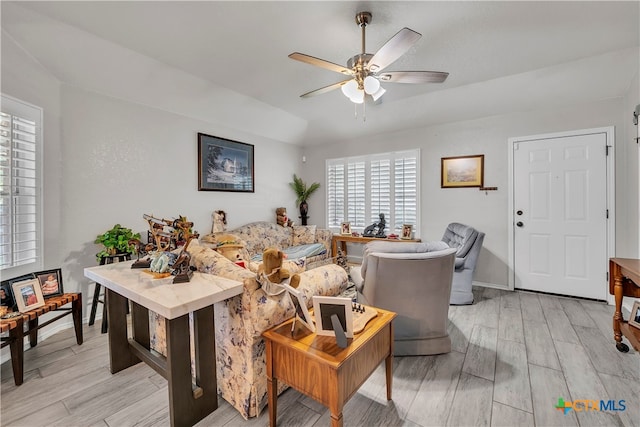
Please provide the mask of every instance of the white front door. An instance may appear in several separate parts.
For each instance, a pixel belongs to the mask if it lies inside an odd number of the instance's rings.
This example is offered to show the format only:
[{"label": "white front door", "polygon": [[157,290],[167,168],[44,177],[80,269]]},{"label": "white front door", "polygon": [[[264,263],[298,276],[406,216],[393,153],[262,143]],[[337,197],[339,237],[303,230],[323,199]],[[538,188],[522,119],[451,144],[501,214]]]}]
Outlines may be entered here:
[{"label": "white front door", "polygon": [[605,300],[607,296],[608,247],[607,158],[607,132],[595,132],[512,140],[513,170],[513,266],[515,288]]}]

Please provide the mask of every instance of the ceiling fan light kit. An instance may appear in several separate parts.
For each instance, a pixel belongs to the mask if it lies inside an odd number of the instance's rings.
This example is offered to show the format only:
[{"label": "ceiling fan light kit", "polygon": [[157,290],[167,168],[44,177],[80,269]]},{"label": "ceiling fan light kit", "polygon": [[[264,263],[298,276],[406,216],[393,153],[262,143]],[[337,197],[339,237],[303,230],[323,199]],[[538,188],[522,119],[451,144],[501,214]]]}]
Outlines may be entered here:
[{"label": "ceiling fan light kit", "polygon": [[387,91],[381,86],[380,81],[392,83],[408,83],[415,84],[444,82],[449,74],[445,72],[421,71],[391,71],[378,74],[384,69],[406,53],[420,38],[421,34],[405,27],[388,40],[374,55],[366,53],[366,45],[365,28],[371,21],[373,15],[369,12],[358,12],[355,17],[355,21],[361,29],[362,37],[362,52],[347,60],[347,67],[297,52],[290,54],[290,58],[352,77],[350,78],[306,93],[300,96],[305,98],[317,95],[341,88],[343,94],[355,104],[363,104],[368,94],[375,103]]}]

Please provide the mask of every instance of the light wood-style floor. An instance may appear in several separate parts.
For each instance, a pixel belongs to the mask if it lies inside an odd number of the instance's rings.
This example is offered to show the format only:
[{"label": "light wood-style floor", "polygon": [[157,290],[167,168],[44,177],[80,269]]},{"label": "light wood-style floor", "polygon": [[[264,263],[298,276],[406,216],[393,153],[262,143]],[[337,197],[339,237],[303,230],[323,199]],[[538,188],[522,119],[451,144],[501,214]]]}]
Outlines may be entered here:
[{"label": "light wood-style floor", "polygon": [[[453,342],[453,352],[444,355],[394,358],[393,401],[386,401],[383,365],[376,371],[347,404],[344,411],[344,426],[496,426],[615,425],[640,426],[640,355],[632,350],[626,354],[619,353],[614,346],[612,330],[613,307],[596,302],[519,292],[509,292],[481,288],[474,290],[476,301],[472,306],[451,307],[449,331]],[[58,333],[25,353],[25,381],[21,387],[14,386],[9,362],[1,365],[1,426],[168,426],[168,394],[165,380],[143,363],[114,375],[109,374],[107,335],[100,335],[100,321],[91,327],[85,326],[85,343],[77,347],[72,329]],[[330,418],[327,409],[290,388],[278,398],[278,426],[329,426]],[[268,409],[256,418],[246,421],[224,401],[220,399],[220,408],[200,422],[197,426],[268,426]],[[559,398],[569,401],[581,399],[606,400],[625,401],[626,411],[563,412],[554,408]]]}]

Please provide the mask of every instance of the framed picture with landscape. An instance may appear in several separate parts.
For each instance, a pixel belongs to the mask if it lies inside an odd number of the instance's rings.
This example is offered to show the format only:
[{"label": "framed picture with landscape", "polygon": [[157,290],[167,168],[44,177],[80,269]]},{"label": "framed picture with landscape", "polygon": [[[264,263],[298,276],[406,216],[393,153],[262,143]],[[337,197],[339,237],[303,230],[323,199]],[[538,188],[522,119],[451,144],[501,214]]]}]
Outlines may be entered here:
[{"label": "framed picture with landscape", "polygon": [[441,158],[441,188],[484,187],[484,155],[470,155],[468,156],[447,157]]},{"label": "framed picture with landscape", "polygon": [[254,146],[252,145],[204,134],[198,132],[198,191],[207,191],[254,192]]}]

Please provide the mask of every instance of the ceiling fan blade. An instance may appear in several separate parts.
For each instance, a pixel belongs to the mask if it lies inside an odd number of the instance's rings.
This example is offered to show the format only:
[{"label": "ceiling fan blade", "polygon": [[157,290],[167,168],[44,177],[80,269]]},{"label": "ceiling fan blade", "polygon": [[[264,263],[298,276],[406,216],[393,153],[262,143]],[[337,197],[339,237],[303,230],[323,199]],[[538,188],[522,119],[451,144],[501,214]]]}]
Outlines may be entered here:
[{"label": "ceiling fan blade", "polygon": [[343,74],[349,75],[353,74],[352,70],[340,65],[324,60],[311,56],[297,52],[289,54],[289,58],[306,63],[312,65],[320,67]]},{"label": "ceiling fan blade", "polygon": [[442,83],[448,78],[449,73],[445,72],[425,71],[394,71],[392,72],[384,72],[378,75],[379,80],[383,82],[402,83]]},{"label": "ceiling fan blade", "polygon": [[375,72],[379,72],[395,61],[408,51],[410,47],[420,39],[421,34],[405,27],[397,33],[380,48],[369,61],[368,64],[370,71]]},{"label": "ceiling fan blade", "polygon": [[300,97],[302,98],[306,98],[317,95],[326,93],[341,87],[341,86],[350,81],[354,79],[349,79],[340,82],[323,87],[306,93],[301,95]]}]

